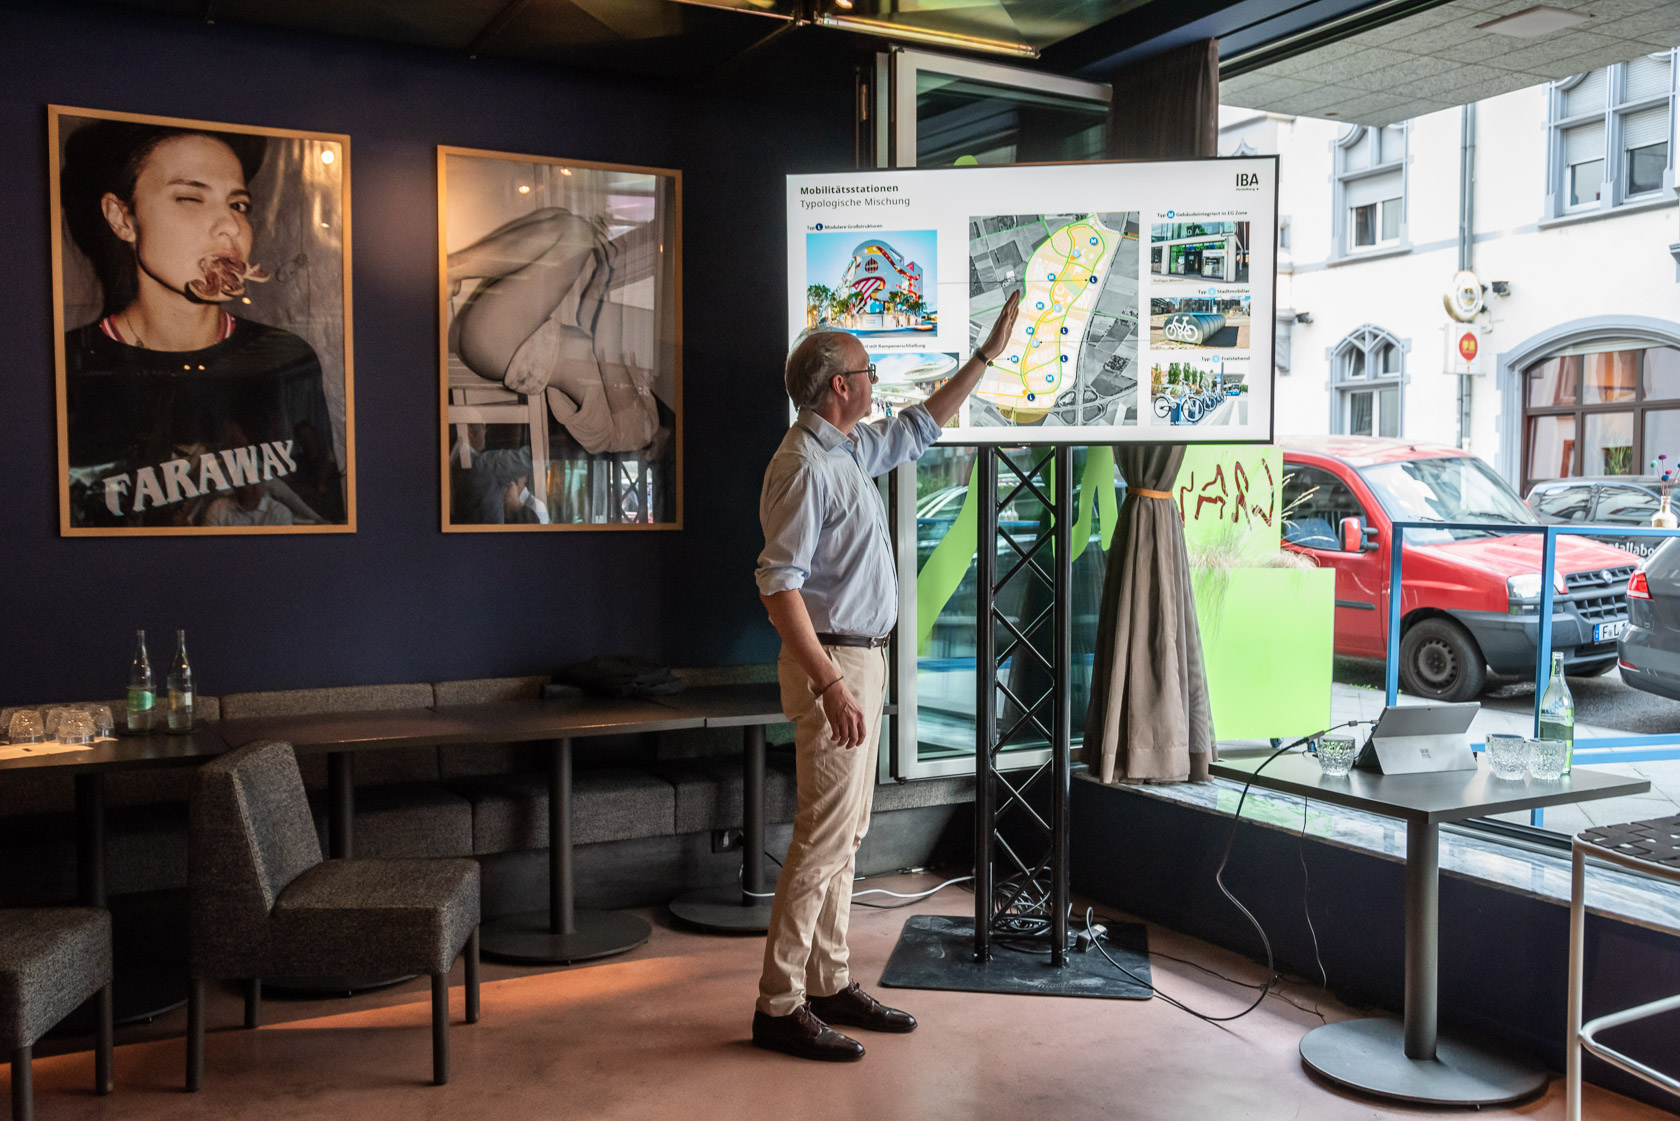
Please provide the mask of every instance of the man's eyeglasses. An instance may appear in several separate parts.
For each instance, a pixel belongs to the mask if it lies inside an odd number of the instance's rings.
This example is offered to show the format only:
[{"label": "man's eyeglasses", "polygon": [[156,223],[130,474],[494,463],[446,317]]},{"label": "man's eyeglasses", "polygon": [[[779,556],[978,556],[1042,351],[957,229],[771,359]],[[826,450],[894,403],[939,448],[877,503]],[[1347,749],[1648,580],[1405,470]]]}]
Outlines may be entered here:
[{"label": "man's eyeglasses", "polygon": [[865,368],[843,371],[843,374],[848,375],[867,373],[871,385],[878,383],[877,367],[875,363],[869,363]]}]

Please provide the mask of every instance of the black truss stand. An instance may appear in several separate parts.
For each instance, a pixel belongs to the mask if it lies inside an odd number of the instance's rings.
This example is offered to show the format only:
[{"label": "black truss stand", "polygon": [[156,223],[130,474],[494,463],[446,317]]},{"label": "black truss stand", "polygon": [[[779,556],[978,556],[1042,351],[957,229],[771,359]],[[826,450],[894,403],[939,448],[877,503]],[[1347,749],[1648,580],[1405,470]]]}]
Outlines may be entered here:
[{"label": "black truss stand", "polygon": [[[1139,925],[1114,932],[1108,952],[1124,971],[1094,950],[1070,958],[1069,816],[1072,724],[1072,590],[1074,491],[1071,447],[979,448],[970,487],[981,487],[977,536],[976,685],[975,902],[973,919],[920,915],[908,921],[881,980],[886,986],[1142,999],[1152,996],[1144,930]],[[1031,541],[1018,540],[1007,528],[1000,533],[1010,555],[1001,575],[997,573],[998,514],[1018,497],[1035,498],[1051,517]],[[1029,771],[1006,771],[998,767],[1003,751],[1041,749],[1048,746],[1048,758]],[[999,465],[1009,472],[1009,492],[999,495]],[[1000,733],[999,696],[1006,702],[1007,728]]]},{"label": "black truss stand", "polygon": [[549,791],[549,903],[547,911],[527,912],[484,922],[481,927],[481,951],[484,955],[524,964],[563,964],[620,954],[644,944],[651,937],[652,926],[640,917],[622,912],[582,911],[575,908],[575,880],[571,836],[572,740],[566,737],[555,742],[550,758]]},{"label": "black truss stand", "polygon": [[764,934],[768,931],[772,894],[764,884],[765,827],[764,796],[766,756],[766,731],[762,724],[746,726],[743,756],[743,856],[740,886],[713,887],[690,892],[671,901],[668,906],[674,916],[694,926],[708,931]]}]

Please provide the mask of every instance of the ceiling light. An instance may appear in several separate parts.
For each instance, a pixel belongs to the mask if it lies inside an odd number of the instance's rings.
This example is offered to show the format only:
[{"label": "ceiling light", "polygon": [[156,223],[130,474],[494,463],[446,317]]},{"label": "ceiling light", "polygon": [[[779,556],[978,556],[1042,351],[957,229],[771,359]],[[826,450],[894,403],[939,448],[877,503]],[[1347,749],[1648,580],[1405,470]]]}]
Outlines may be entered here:
[{"label": "ceiling light", "polygon": [[848,11],[852,10],[854,4],[854,0],[834,0],[835,7]]},{"label": "ceiling light", "polygon": [[1478,25],[1477,29],[1496,34],[1522,38],[1534,38],[1583,23],[1593,17],[1587,14],[1545,5],[1540,5]]},{"label": "ceiling light", "polygon": [[825,13],[816,18],[815,23],[822,26],[953,49],[976,51],[1030,58],[1039,58],[1039,51],[1029,44],[927,29],[899,22]]}]

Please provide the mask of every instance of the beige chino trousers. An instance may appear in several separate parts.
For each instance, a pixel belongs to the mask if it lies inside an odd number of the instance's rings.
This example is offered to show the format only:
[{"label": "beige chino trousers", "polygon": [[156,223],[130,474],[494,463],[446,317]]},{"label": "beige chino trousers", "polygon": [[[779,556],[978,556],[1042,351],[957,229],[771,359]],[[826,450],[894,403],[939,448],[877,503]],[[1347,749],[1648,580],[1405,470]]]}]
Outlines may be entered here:
[{"label": "beige chino trousers", "polygon": [[850,984],[847,938],[857,851],[867,831],[876,779],[880,729],[888,665],[885,649],[829,646],[823,647],[863,711],[866,741],[849,749],[836,743],[816,689],[828,682],[814,683],[784,648],[777,661],[783,711],[795,723],[798,808],[772,906],[757,1010],[772,1016],[790,1015],[810,996],[829,996]]}]

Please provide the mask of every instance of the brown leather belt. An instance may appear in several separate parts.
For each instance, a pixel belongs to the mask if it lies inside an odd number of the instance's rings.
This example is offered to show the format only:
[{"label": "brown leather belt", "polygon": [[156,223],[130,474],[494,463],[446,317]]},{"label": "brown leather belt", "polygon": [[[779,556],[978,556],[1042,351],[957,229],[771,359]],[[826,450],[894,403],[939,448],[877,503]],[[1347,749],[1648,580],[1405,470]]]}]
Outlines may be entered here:
[{"label": "brown leather belt", "polygon": [[889,636],[873,637],[869,636],[818,632],[816,636],[822,645],[877,649],[887,647]]}]

